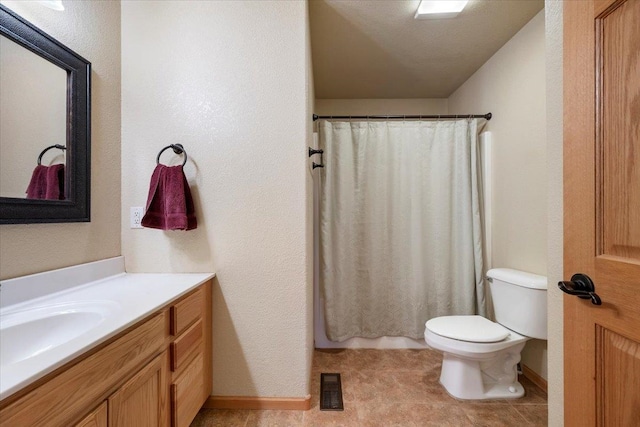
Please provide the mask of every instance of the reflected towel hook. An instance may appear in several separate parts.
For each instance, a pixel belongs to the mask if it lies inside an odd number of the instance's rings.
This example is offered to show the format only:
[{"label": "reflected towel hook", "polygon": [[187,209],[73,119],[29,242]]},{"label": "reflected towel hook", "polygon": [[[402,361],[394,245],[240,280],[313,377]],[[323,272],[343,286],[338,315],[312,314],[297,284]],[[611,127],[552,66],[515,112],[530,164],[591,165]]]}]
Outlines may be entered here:
[{"label": "reflected towel hook", "polygon": [[62,150],[66,150],[66,146],[60,145],[61,144],[56,144],[45,148],[39,155],[38,157],[37,164],[40,165],[41,165],[41,161],[44,154],[49,150],[55,148]]},{"label": "reflected towel hook", "polygon": [[161,149],[157,156],[156,163],[160,165],[160,158],[162,153],[166,150],[170,148],[172,149],[174,153],[178,155],[182,154],[184,155],[184,159],[182,165],[183,166],[185,166],[187,162],[188,158],[186,151],[182,145],[183,144],[171,144]]}]

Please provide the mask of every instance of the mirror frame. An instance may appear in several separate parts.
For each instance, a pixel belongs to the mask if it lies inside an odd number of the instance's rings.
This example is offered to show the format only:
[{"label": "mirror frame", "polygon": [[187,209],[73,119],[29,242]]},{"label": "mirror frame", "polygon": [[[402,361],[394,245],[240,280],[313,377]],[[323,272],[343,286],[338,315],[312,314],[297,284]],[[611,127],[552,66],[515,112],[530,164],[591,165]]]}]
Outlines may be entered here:
[{"label": "mirror frame", "polygon": [[65,200],[43,200],[0,197],[0,224],[52,223],[73,222],[90,222],[90,118],[91,64],[79,55],[4,6],[0,5],[0,34],[56,65],[67,72],[67,99],[65,193]]}]

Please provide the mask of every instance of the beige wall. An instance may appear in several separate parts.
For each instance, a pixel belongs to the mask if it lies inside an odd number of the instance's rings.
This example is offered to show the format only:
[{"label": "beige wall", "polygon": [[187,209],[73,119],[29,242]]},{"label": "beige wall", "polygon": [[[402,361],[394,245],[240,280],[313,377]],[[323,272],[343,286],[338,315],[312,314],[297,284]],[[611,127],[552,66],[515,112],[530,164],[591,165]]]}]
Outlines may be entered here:
[{"label": "beige wall", "polygon": [[414,99],[315,99],[315,114],[323,115],[414,115],[447,114],[447,107],[448,103],[447,99],[437,98],[426,99],[422,98]]},{"label": "beige wall", "polygon": [[547,147],[548,227],[548,255],[547,275],[549,280],[548,299],[548,391],[549,427],[563,426],[564,408],[563,331],[563,293],[554,285],[563,278],[563,69],[563,9],[562,2],[558,0],[547,0],[545,4],[546,48],[546,89]]},{"label": "beige wall", "polygon": [[91,166],[92,179],[91,194],[91,223],[11,225],[0,225],[0,278],[4,279],[116,256],[120,254],[120,94],[120,2],[64,2],[66,10],[62,12],[53,11],[36,2],[12,1],[2,1],[5,5],[88,60],[92,63]]},{"label": "beige wall", "polygon": [[[306,347],[307,352],[306,356],[308,369],[311,370],[314,346],[314,272],[314,185],[312,164],[313,160],[307,160],[307,170],[305,174],[305,211],[306,243],[305,247],[306,261],[306,322],[307,326]],[[306,58],[307,76],[306,85],[307,99],[306,112],[307,116],[313,113],[315,99],[313,73],[310,35],[309,12],[309,4],[307,1],[307,9],[305,27]],[[307,126],[306,130],[307,134],[307,147],[315,147],[313,133],[313,121],[307,117]]]},{"label": "beige wall", "polygon": [[[492,248],[493,252],[491,267],[507,267],[547,275],[547,191],[546,178],[547,172],[545,102],[545,41],[544,12],[540,12],[508,42],[467,81],[449,97],[449,114],[492,111],[493,117],[485,129],[492,132],[493,152]],[[523,355],[523,363],[546,378],[547,374],[547,346],[545,341],[533,340],[528,342]]]},{"label": "beige wall", "polygon": [[[311,299],[307,254],[307,159],[305,151],[310,134],[307,22],[306,2],[263,1],[205,2],[122,2],[122,216],[122,240],[127,272],[217,272],[213,313],[214,396],[305,397],[309,392]],[[186,232],[128,228],[129,207],[145,205],[150,178],[158,151],[169,143],[183,143],[190,160],[185,169],[195,200],[199,228]],[[182,160],[168,151],[162,161]]]}]

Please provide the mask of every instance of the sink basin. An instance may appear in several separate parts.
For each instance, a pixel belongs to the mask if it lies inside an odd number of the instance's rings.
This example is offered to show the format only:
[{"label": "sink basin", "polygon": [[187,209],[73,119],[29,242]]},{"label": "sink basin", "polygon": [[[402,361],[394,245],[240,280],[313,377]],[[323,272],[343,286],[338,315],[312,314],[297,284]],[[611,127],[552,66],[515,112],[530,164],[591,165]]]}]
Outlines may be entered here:
[{"label": "sink basin", "polygon": [[42,354],[87,333],[102,323],[109,314],[118,310],[119,304],[112,301],[82,301],[49,305],[16,312],[0,316],[0,365],[5,366],[20,362]]}]

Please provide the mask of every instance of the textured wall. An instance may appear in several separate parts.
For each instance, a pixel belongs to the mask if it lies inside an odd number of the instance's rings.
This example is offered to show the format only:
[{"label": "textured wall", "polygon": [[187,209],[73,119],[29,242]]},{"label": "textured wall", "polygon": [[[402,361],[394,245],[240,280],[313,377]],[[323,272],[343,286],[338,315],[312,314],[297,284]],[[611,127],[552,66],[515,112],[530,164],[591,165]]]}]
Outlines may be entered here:
[{"label": "textured wall", "polygon": [[91,200],[91,222],[71,224],[0,225],[0,278],[5,279],[120,255],[120,82],[120,2],[64,2],[66,10],[62,12],[53,11],[36,2],[12,1],[4,0],[3,4],[81,55],[92,63],[91,165],[92,173]]},{"label": "textured wall", "polygon": [[547,148],[548,222],[548,260],[547,275],[549,279],[548,302],[548,380],[549,426],[555,427],[563,425],[564,412],[563,327],[563,294],[554,284],[563,278],[563,70],[563,9],[562,2],[558,0],[547,0],[545,6],[546,44]]},{"label": "textured wall", "polygon": [[[214,395],[247,396],[305,397],[309,392],[310,336],[310,287],[307,266],[307,158],[305,152],[309,137],[307,15],[306,2],[261,1],[177,2],[122,2],[122,242],[128,272],[217,272],[213,312]],[[185,169],[196,203],[198,229],[186,232],[165,232],[154,229],[128,229],[129,207],[145,205],[149,182],[158,150],[170,143],[183,143],[191,159]],[[182,160],[169,151],[162,156],[165,163]]]},{"label": "textured wall", "polygon": [[[492,229],[493,267],[507,267],[547,275],[547,174],[545,100],[545,37],[544,11],[538,14],[507,43],[449,98],[449,114],[492,111],[493,117],[485,129],[493,132],[493,172]],[[522,357],[525,364],[546,378],[547,374],[547,345],[545,341],[532,340],[528,342]]]},{"label": "textured wall", "polygon": [[[306,272],[306,317],[305,321],[307,325],[306,347],[307,353],[306,352],[307,367],[311,370],[314,346],[314,250],[315,246],[314,239],[314,184],[312,164],[313,160],[307,160],[307,171],[305,174],[305,211],[306,243],[305,250],[307,267]],[[307,102],[306,107],[306,115],[312,114],[315,100],[311,46],[309,16],[309,5],[307,1],[306,21],[305,25],[306,61],[307,72],[306,79]],[[313,132],[313,121],[307,119],[307,147],[315,147]]]},{"label": "textured wall", "polygon": [[316,99],[315,104],[315,113],[319,115],[392,115],[401,114],[412,115],[447,114],[448,99],[444,98],[417,98],[415,99]]}]

